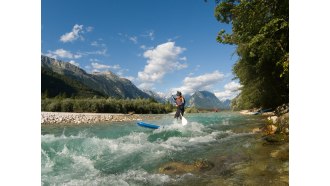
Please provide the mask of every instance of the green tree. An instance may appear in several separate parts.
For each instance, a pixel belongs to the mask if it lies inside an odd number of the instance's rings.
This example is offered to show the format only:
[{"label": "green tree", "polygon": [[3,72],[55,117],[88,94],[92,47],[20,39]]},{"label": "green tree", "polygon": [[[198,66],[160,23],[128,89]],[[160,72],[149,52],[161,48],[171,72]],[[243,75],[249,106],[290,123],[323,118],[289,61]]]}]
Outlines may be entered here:
[{"label": "green tree", "polygon": [[223,23],[232,24],[232,32],[228,33],[221,29],[217,37],[217,41],[224,44],[232,44],[237,45],[236,52],[239,57],[238,61],[234,65],[233,72],[243,86],[241,89],[241,93],[235,103],[235,107],[243,109],[254,107],[274,107],[284,103],[288,103],[289,99],[289,0],[216,0],[217,5],[215,9],[215,16],[217,20]]}]

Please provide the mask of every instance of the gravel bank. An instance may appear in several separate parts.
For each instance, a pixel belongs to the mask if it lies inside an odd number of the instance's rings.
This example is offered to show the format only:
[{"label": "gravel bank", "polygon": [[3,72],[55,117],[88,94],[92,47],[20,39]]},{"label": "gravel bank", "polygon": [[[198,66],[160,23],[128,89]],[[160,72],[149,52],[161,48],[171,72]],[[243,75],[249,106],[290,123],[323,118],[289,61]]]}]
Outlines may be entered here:
[{"label": "gravel bank", "polygon": [[42,125],[63,124],[88,124],[92,123],[109,122],[131,121],[143,120],[141,116],[136,114],[124,114],[102,113],[76,113],[54,112],[41,112],[41,123]]}]

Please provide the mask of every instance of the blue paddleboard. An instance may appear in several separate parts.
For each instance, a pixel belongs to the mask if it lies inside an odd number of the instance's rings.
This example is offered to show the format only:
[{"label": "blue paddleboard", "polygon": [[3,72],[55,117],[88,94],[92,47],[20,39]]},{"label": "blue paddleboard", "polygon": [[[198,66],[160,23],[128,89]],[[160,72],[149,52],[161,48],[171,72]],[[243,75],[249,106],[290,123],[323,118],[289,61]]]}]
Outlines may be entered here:
[{"label": "blue paddleboard", "polygon": [[136,124],[142,127],[150,128],[154,129],[158,129],[160,126],[152,124],[149,124],[141,121]]}]

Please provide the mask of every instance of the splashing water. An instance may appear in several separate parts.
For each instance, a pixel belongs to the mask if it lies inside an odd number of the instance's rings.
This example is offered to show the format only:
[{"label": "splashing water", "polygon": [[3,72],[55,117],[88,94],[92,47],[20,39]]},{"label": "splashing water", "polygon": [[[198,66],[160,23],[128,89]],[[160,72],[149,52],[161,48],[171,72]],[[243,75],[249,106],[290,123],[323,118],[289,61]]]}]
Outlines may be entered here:
[{"label": "splashing water", "polygon": [[[43,126],[41,138],[41,177],[42,185],[186,185],[190,184],[199,185],[243,185],[256,184],[269,185],[288,184],[288,160],[280,160],[271,156],[287,146],[264,146],[260,139],[262,135],[252,133],[252,128],[258,127],[265,121],[257,116],[245,116],[232,112],[221,112],[219,113],[195,114],[184,115],[188,121],[187,126],[182,126],[181,122],[174,120],[171,115],[161,115],[161,120],[151,120],[146,122],[162,126],[155,130],[137,126],[135,122],[101,124],[90,126]],[[211,166],[206,170],[187,170],[183,172],[170,173],[161,171],[170,169],[172,164],[197,166],[198,161],[201,164],[208,161]]]}]

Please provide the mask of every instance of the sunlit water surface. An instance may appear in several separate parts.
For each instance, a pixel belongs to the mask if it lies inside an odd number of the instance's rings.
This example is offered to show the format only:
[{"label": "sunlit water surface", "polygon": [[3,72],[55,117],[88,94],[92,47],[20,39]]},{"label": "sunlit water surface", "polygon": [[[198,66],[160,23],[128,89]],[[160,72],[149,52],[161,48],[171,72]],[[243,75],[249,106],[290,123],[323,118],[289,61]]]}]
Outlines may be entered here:
[{"label": "sunlit water surface", "polygon": [[[288,151],[288,144],[276,145],[267,145],[262,139],[262,134],[252,133],[252,129],[260,127],[266,120],[259,116],[246,116],[233,112],[221,112],[217,113],[209,113],[187,114],[185,116],[189,125],[183,126],[177,121],[173,119],[173,115],[159,115],[160,119],[145,121],[162,127],[155,130],[137,126],[135,122],[126,122],[79,126],[43,126],[41,138],[41,177],[42,185],[180,185],[288,185],[288,159],[278,154]],[[183,165],[193,165],[197,162],[207,162],[211,165],[205,170],[201,170],[172,173],[162,172],[165,166],[174,162]]]}]

